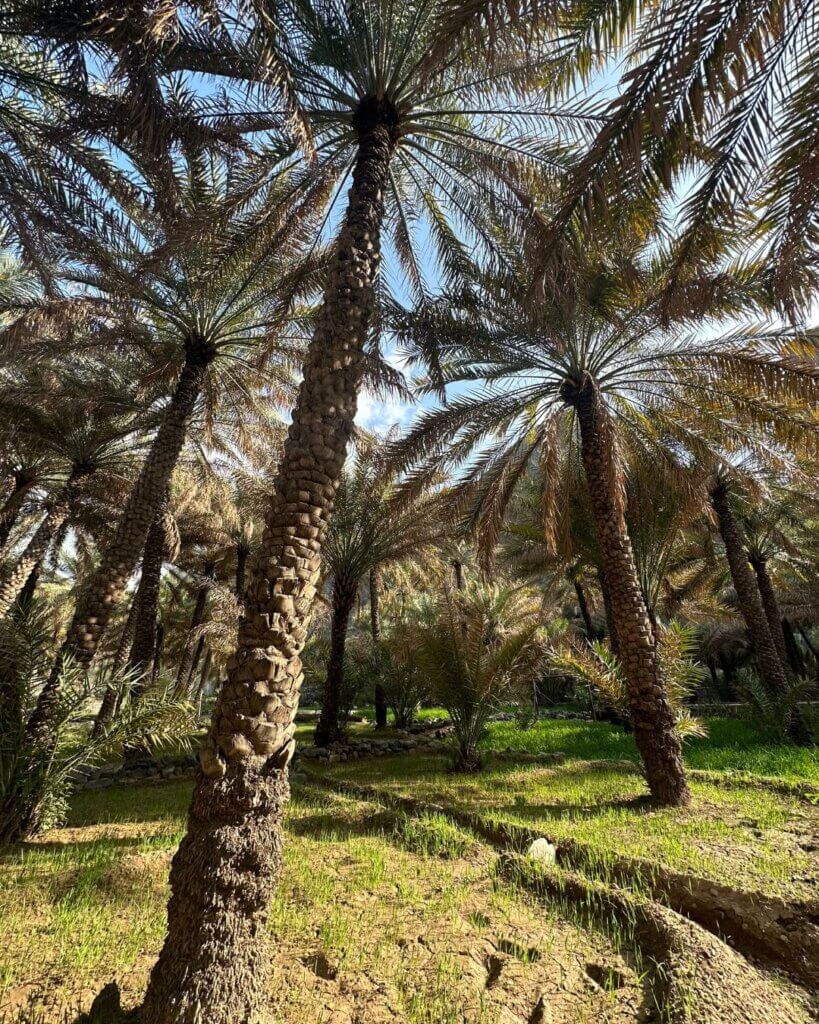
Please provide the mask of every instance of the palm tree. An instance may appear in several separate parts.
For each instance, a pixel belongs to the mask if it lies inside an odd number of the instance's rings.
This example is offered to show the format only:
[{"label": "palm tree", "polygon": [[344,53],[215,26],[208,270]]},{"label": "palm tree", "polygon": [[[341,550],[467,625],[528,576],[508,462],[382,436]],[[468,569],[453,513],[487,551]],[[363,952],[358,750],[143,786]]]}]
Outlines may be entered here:
[{"label": "palm tree", "polygon": [[716,452],[731,444],[759,452],[770,441],[788,445],[799,425],[809,430],[805,409],[812,408],[819,379],[807,339],[801,359],[789,356],[791,339],[745,333],[701,342],[679,331],[663,336],[656,303],[615,285],[616,274],[605,287],[605,265],[592,275],[592,302],[579,294],[573,315],[547,303],[535,308],[528,302],[529,280],[524,263],[501,276],[479,276],[474,290],[447,297],[413,315],[395,319],[417,358],[423,358],[426,340],[433,332],[441,347],[444,383],[487,382],[423,417],[398,448],[402,467],[416,466],[416,479],[463,462],[493,434],[501,436],[475,459],[465,482],[483,481],[483,501],[501,510],[530,462],[537,457],[547,469],[547,488],[554,477],[557,453],[575,443],[579,449],[592,510],[609,619],[626,679],[630,711],[652,794],[662,803],[681,804],[689,800],[678,737],[664,689],[655,639],[626,524],[625,480],[631,452],[637,451],[676,487],[680,485],[680,455],[711,465]]},{"label": "palm tree", "polygon": [[[201,760],[204,776],[196,787],[187,835],[173,863],[168,937],[150,982],[143,1011],[147,1024],[189,1021],[204,1013],[217,1024],[254,1015],[263,997],[262,938],[267,904],[280,862],[282,808],[287,795],[286,768],[293,753],[294,718],[302,676],[299,658],[320,572],[322,540],[330,518],[356,410],[373,319],[383,226],[391,227],[409,284],[418,294],[426,287],[410,230],[415,215],[423,215],[447,276],[456,275],[466,256],[463,236],[446,217],[450,210],[484,246],[494,241],[487,224],[491,181],[498,202],[517,203],[515,188],[525,164],[561,162],[565,148],[552,142],[528,142],[512,124],[549,126],[548,112],[520,103],[485,118],[486,66],[482,56],[442,37],[439,24],[448,7],[442,0],[414,0],[400,5],[377,0],[353,0],[331,5],[285,0],[239,36],[227,23],[218,47],[184,43],[167,57],[167,66],[203,68],[256,79],[261,89],[278,88],[277,116],[289,115],[319,164],[333,162],[351,186],[338,230],[292,423],[270,505],[255,576],[248,587],[236,656],[231,659]],[[522,61],[520,47],[500,53],[490,90],[523,92],[546,65],[546,53],[536,45]],[[232,885],[227,903],[223,889],[218,920],[211,888],[200,868],[205,849],[215,871]]]},{"label": "palm tree", "polygon": [[[817,237],[816,111],[819,106],[819,69],[816,6],[813,1],[791,0],[783,4],[760,0],[746,5],[725,1],[694,0],[692,4],[655,6],[639,12],[635,30],[628,33],[629,49],[618,54],[628,71],[614,99],[607,103],[597,136],[573,172],[556,211],[544,230],[535,224],[534,240],[547,281],[556,282],[571,268],[572,253],[581,238],[618,218],[624,202],[639,194],[673,193],[681,187],[687,193],[671,249],[672,259],[667,269],[668,308],[700,308],[749,272],[733,266],[714,277],[715,254],[728,248],[742,258],[759,242],[759,260],[750,270],[757,282],[793,320],[808,314],[815,294]],[[600,13],[597,53],[615,52],[628,21],[605,5]],[[692,161],[699,161],[693,186],[691,182]]]},{"label": "palm tree", "polygon": [[[158,428],[140,474],[129,495],[116,528],[91,579],[85,581],[60,657],[68,654],[86,664],[93,658],[113,611],[134,570],[189,433],[190,423],[197,410],[212,427],[218,401],[259,406],[263,386],[265,405],[274,407],[291,396],[291,373],[300,351],[300,342],[284,332],[303,274],[301,263],[293,263],[292,252],[305,217],[292,208],[293,175],[260,176],[231,161],[209,160],[196,153],[179,169],[173,183],[164,179],[158,191],[174,190],[177,201],[170,209],[162,202],[140,206],[118,221],[114,237],[98,238],[93,230],[66,225],[77,259],[85,260],[85,268],[72,273],[77,281],[104,294],[118,316],[114,326],[104,321],[98,329],[100,345],[120,333],[152,353],[158,365],[155,372],[173,380],[171,400],[152,411]],[[50,708],[56,696],[54,686],[45,686],[30,725],[31,736],[47,737]],[[245,363],[247,349],[256,349],[258,365]],[[196,246],[180,246],[187,233],[196,239]],[[233,419],[241,433],[243,416]],[[259,418],[270,417],[268,410],[259,410]],[[54,683],[60,675],[55,661]]]},{"label": "palm tree", "polygon": [[411,616],[406,638],[407,657],[415,663],[436,701],[446,708],[453,723],[456,741],[455,768],[460,771],[476,771],[482,766],[479,745],[489,719],[502,703],[526,691],[541,670],[545,659],[545,646],[539,636],[540,605],[526,589],[472,584],[462,590],[445,587],[438,597],[421,604]]},{"label": "palm tree", "polygon": [[425,547],[431,546],[440,530],[438,511],[435,499],[404,501],[396,491],[391,475],[384,464],[384,446],[375,441],[359,443],[355,463],[344,472],[336,497],[333,517],[324,541],[322,555],[327,576],[332,578],[330,646],[321,714],[315,730],[315,743],[322,747],[341,738],[343,730],[339,715],[344,673],[345,648],[350,616],[362,583],[372,572],[409,557],[420,558]]},{"label": "palm tree", "polygon": [[[755,651],[764,684],[773,700],[783,701],[789,690],[786,667],[787,663],[781,624],[781,616],[771,585],[767,600],[774,603],[775,624],[781,640],[781,651],[774,637],[771,621],[766,613],[763,591],[752,571],[745,539],[731,500],[731,474],[718,470],[710,487],[710,494],[732,579],[737,595],[737,601]],[[812,743],[811,734],[797,708],[788,717],[788,734],[794,742],[804,745]]]},{"label": "palm tree", "polygon": [[5,615],[72,515],[78,515],[77,505],[93,476],[99,473],[110,482],[112,474],[121,470],[141,443],[140,420],[129,385],[124,382],[116,364],[87,361],[70,369],[54,364],[42,364],[16,372],[6,371],[0,401],[0,410],[15,423],[17,445],[27,450],[29,467],[38,464],[37,477],[41,483],[47,483],[50,475],[53,486],[45,504],[45,514],[21,551],[7,558],[6,572],[0,585],[0,616]]}]

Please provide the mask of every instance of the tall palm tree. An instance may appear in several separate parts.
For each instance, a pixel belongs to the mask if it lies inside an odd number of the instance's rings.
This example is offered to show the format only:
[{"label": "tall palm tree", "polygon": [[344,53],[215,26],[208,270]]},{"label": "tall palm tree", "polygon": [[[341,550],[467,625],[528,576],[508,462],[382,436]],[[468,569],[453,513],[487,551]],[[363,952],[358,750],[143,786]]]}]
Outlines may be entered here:
[{"label": "tall palm tree", "polygon": [[[294,719],[302,677],[300,657],[319,574],[322,540],[330,518],[352,427],[373,318],[383,226],[391,227],[408,282],[419,294],[425,286],[411,231],[416,214],[424,217],[447,277],[457,273],[465,258],[464,231],[488,247],[494,238],[487,224],[489,200],[513,203],[524,164],[561,162],[565,150],[552,139],[538,143],[524,138],[526,122],[549,128],[548,111],[520,102],[498,110],[493,122],[483,114],[487,92],[521,94],[547,66],[543,48],[498,50],[498,64],[488,85],[484,56],[443,41],[438,28],[448,6],[440,0],[413,0],[399,5],[383,0],[346,0],[332,5],[288,0],[265,9],[250,31],[232,34],[228,23],[217,48],[182,44],[167,61],[254,78],[262,90],[279,89],[278,116],[289,115],[319,164],[332,160],[350,183],[346,209],[339,224],[300,391],[246,600],[236,655],[230,662],[201,759],[203,774],[195,789],[188,830],[172,867],[168,937],[150,982],[143,1011],[148,1024],[191,1021],[204,1013],[217,1024],[253,1016],[264,994],[263,939],[266,908],[280,863],[282,809],[288,793],[286,769],[293,752]],[[218,902],[200,866],[206,850],[214,871],[225,880]],[[446,213],[466,224],[459,232]]]},{"label": "tall palm tree", "polygon": [[[737,595],[738,606],[745,622],[751,643],[755,651],[764,684],[774,700],[783,701],[788,692],[787,660],[778,605],[771,585],[767,598],[775,607],[770,609],[771,617],[776,616],[774,624],[766,611],[765,588],[758,585],[759,573],[754,575],[740,521],[733,506],[731,474],[723,470],[717,470],[710,488],[710,494],[732,579]],[[788,733],[794,742],[805,745],[812,742],[811,734],[801,714],[796,708],[788,717]],[[780,645],[776,641],[773,625],[779,635]]]},{"label": "tall palm tree", "polygon": [[412,501],[401,500],[401,493],[395,493],[394,481],[384,462],[384,445],[374,441],[359,443],[355,463],[343,473],[336,497],[333,517],[324,541],[322,556],[327,576],[332,578],[330,648],[326,671],[323,703],[315,734],[316,745],[324,746],[341,738],[343,731],[339,716],[344,673],[345,649],[350,616],[363,581],[372,572],[408,557],[420,557],[425,547],[430,547],[440,532],[439,509],[435,498],[423,498]]},{"label": "tall palm tree", "polygon": [[[616,18],[607,3],[600,11],[598,44],[602,53],[614,46],[626,71],[614,99],[607,102],[601,127],[573,174],[545,231],[538,224],[534,233],[541,267],[552,283],[571,268],[572,251],[581,237],[618,217],[625,198],[684,189],[686,195],[667,270],[667,289],[675,307],[702,305],[746,271],[731,268],[716,278],[712,275],[716,254],[728,247],[743,258],[758,241],[760,259],[751,273],[792,320],[808,314],[815,294],[819,221],[816,111],[819,107],[819,25],[815,0],[760,0],[744,5],[728,0],[696,0],[685,5],[619,6]],[[627,51],[616,50],[626,27]]]},{"label": "tall palm tree", "polygon": [[53,483],[45,503],[45,514],[21,552],[8,556],[0,590],[0,616],[6,614],[31,575],[38,567],[71,515],[78,513],[77,504],[92,477],[98,474],[109,479],[126,464],[142,442],[139,410],[134,401],[131,387],[122,378],[115,362],[79,361],[72,369],[52,363],[5,373],[0,398],[0,410],[15,423],[17,442],[40,462],[41,482],[46,483],[49,475]]},{"label": "tall palm tree", "polygon": [[[307,211],[293,210],[293,174],[269,175],[266,160],[260,176],[240,163],[192,154],[178,169],[173,183],[163,180],[160,193],[174,192],[177,204],[146,203],[133,209],[129,217],[112,215],[117,231],[101,239],[93,228],[65,226],[79,267],[72,272],[76,281],[105,295],[117,320],[99,325],[99,344],[125,338],[161,357],[157,373],[170,377],[172,396],[153,412],[158,430],[114,532],[91,579],[85,581],[63,649],[55,664],[52,681],[44,688],[29,727],[31,737],[47,737],[50,712],[56,706],[59,660],[67,654],[86,664],[93,658],[113,611],[134,570],[189,433],[192,418],[198,412],[209,422],[220,399],[258,404],[258,391],[265,386],[265,404],[279,405],[291,395],[291,371],[301,352],[298,338],[283,333],[302,281],[302,264],[292,258]],[[258,364],[245,360],[248,349],[256,351]],[[255,377],[253,389],[248,384],[247,373]]]},{"label": "tall palm tree", "polygon": [[607,609],[626,680],[631,717],[652,794],[662,803],[683,804],[689,799],[678,739],[664,688],[654,634],[626,524],[625,480],[630,451],[640,451],[658,475],[678,484],[680,454],[708,466],[716,452],[731,444],[755,450],[791,441],[796,423],[810,430],[805,409],[812,407],[819,383],[813,346],[805,340],[801,360],[787,351],[796,339],[737,334],[714,341],[698,341],[681,331],[663,335],[656,303],[647,292],[642,300],[627,287],[603,288],[606,304],[601,308],[601,275],[612,274],[602,266],[592,277],[592,289],[569,316],[559,306],[530,304],[527,267],[522,263],[501,275],[479,275],[474,290],[450,296],[412,316],[395,318],[416,357],[423,357],[427,337],[433,332],[442,348],[443,382],[474,386],[442,408],[425,414],[399,446],[402,467],[415,467],[418,481],[446,466],[461,464],[493,435],[499,435],[473,462],[464,480],[483,480],[483,501],[501,510],[533,458],[556,474],[557,452],[577,444],[584,471],[599,551]]}]

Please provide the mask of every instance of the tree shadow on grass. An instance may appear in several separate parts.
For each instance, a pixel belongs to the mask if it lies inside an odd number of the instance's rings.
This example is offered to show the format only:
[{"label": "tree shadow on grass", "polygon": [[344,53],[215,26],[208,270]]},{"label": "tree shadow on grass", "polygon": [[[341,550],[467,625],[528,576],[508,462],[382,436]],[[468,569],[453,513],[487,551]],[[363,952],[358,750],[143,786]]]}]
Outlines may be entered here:
[{"label": "tree shadow on grass", "polygon": [[351,838],[374,836],[382,838],[390,835],[394,828],[397,818],[396,812],[385,809],[369,813],[365,816],[345,817],[326,812],[303,816],[291,819],[288,823],[288,831],[297,836],[313,838],[318,841],[341,842]]},{"label": "tree shadow on grass", "polygon": [[594,819],[609,810],[628,810],[640,815],[658,810],[660,807],[649,794],[643,794],[635,797],[598,801],[592,804],[569,804],[565,803],[555,804],[544,803],[508,804],[501,808],[493,808],[496,814],[510,813],[519,818],[545,819],[550,820],[575,819]]}]

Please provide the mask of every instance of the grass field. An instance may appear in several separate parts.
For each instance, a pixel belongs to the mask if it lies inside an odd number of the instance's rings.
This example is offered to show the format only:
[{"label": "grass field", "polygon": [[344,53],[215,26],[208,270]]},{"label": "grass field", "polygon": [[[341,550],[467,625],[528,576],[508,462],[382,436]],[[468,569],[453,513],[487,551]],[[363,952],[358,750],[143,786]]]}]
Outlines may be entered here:
[{"label": "grass field", "polygon": [[[556,1024],[630,1024],[637,1020],[642,997],[639,965],[623,959],[609,940],[544,909],[525,893],[495,883],[492,854],[469,834],[436,817],[404,819],[365,802],[297,789],[288,811],[288,838],[283,879],[273,903],[270,925],[275,961],[269,1008],[276,1024],[363,1024],[485,1024],[527,1020],[545,992]],[[80,794],[67,828],[55,830],[0,862],[0,1020],[38,1024],[67,1021],[113,978],[123,986],[126,1004],[138,1001],[163,936],[169,860],[182,832],[190,788],[189,782]],[[589,980],[616,977],[616,992]]]},{"label": "grass field", "polygon": [[[819,784],[819,753],[816,748],[802,748],[774,743],[750,723],[741,720],[713,718],[707,720],[708,737],[687,740],[684,747],[685,762],[690,768],[737,772]],[[488,749],[510,749],[535,753],[561,751],[573,758],[592,760],[596,759],[639,760],[633,736],[614,726],[600,722],[542,720],[525,730],[515,722],[491,722],[483,745]]]}]

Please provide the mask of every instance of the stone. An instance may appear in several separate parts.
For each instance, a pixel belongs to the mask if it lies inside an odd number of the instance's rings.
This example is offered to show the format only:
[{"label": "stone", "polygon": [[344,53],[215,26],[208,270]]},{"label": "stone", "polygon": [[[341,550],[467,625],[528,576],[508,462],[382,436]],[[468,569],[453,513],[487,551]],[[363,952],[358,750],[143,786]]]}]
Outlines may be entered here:
[{"label": "stone", "polygon": [[557,859],[557,850],[554,844],[550,843],[547,839],[541,837],[534,840],[529,846],[526,852],[527,856],[546,866],[552,866],[556,865]]}]

